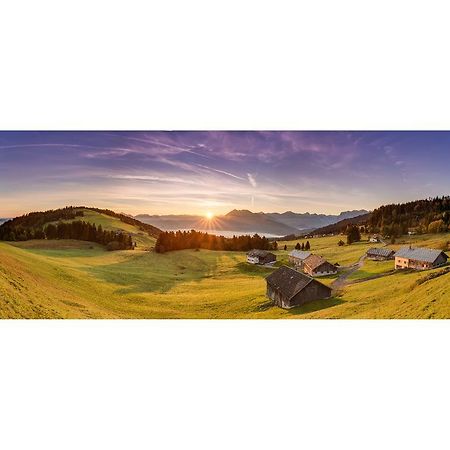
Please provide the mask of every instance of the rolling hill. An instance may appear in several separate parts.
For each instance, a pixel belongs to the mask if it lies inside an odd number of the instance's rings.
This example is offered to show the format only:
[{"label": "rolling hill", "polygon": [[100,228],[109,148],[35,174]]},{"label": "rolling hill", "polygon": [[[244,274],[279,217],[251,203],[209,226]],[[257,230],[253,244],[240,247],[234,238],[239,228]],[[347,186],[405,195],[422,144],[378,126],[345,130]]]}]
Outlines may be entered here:
[{"label": "rolling hill", "polygon": [[[159,231],[155,226],[144,224],[129,216],[95,208],[70,207],[62,209],[30,214],[12,220],[0,226],[0,232],[14,228],[17,233],[35,232],[55,224],[75,223],[80,220],[112,232],[125,233],[139,243],[136,250],[106,251],[105,246],[89,241],[66,239],[38,239],[0,242],[0,318],[298,318],[400,318],[404,319],[433,318],[450,318],[450,275],[449,266],[424,272],[393,271],[393,261],[376,262],[363,260],[361,266],[354,266],[370,247],[381,245],[370,243],[366,234],[362,241],[351,245],[338,246],[339,236],[309,238],[311,251],[340,266],[341,271],[348,271],[348,283],[340,284],[332,298],[317,301],[286,311],[273,306],[265,296],[266,288],[265,278],[273,269],[247,265],[245,252],[230,251],[190,250],[174,251],[162,254],[143,250],[153,246]],[[432,248],[449,249],[450,236],[448,232],[426,233],[401,237],[389,247],[395,250],[407,244]],[[288,255],[297,241],[278,241],[276,268],[288,262]],[[235,223],[253,223],[255,213],[234,210],[227,215]],[[332,226],[337,230],[358,221],[366,224],[371,214],[353,218],[347,218]],[[419,220],[433,221],[445,212],[433,210],[427,202],[428,208],[427,214],[417,214]],[[320,279],[325,284],[331,284],[337,279],[336,275]]]},{"label": "rolling hill", "polygon": [[[265,296],[265,277],[270,273],[270,269],[247,265],[244,252],[202,251],[186,250],[162,254],[140,251],[126,251],[108,252],[100,245],[79,241],[57,240],[59,241],[35,240],[14,243],[0,242],[0,318],[286,318],[296,319],[329,318],[362,318],[366,319],[385,318],[450,318],[450,273],[440,273],[443,269],[421,272],[398,272],[391,274],[393,262],[367,262],[354,276],[354,282],[330,299],[317,301],[288,311],[272,306]],[[372,244],[365,242],[342,247],[337,246],[338,236],[310,239],[313,251],[343,266],[353,264]],[[449,240],[450,233],[445,234],[413,236],[413,243],[434,248]],[[278,265],[286,263],[295,242],[286,242],[287,250],[277,250]],[[383,277],[361,282],[365,278],[377,275]],[[323,283],[332,283],[333,277],[322,279]],[[430,278],[431,274],[440,274],[435,278]],[[399,242],[394,249],[403,244]]]},{"label": "rolling hill", "polygon": [[[16,240],[23,240],[29,238],[34,238],[33,234],[40,238],[42,237],[40,232],[50,225],[56,225],[60,223],[68,224],[77,221],[82,221],[96,226],[97,228],[101,226],[103,230],[110,231],[114,233],[122,233],[131,237],[138,247],[142,247],[149,248],[153,246],[161,230],[149,224],[143,223],[134,218],[105,209],[81,207],[67,207],[61,209],[30,213],[7,221],[0,226],[0,238],[7,240],[11,239],[11,231],[13,231]],[[23,234],[24,238],[20,238]]]}]

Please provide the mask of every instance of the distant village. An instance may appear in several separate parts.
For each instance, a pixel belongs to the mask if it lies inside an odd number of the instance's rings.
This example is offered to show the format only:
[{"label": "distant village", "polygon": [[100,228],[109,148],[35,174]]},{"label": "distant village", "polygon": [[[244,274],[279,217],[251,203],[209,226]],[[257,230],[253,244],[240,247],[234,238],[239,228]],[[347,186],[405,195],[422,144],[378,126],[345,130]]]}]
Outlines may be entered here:
[{"label": "distant village", "polygon": [[[333,294],[333,285],[328,286],[317,280],[317,278],[336,275],[340,272],[341,268],[338,263],[333,263],[308,250],[297,250],[302,247],[298,246],[288,254],[288,265],[283,265],[266,277],[267,290],[265,295],[279,308],[290,309],[316,300],[330,298]],[[387,248],[382,238],[378,235],[373,235],[368,238],[370,243],[384,243],[385,247],[373,247],[366,251],[361,260],[368,259],[374,261],[393,261],[393,270],[427,270],[437,268],[446,264],[449,256],[442,250],[426,248],[418,248],[410,246],[404,247],[397,251]],[[247,262],[250,264],[273,268],[277,260],[277,255],[267,250],[255,249],[247,252]]]}]

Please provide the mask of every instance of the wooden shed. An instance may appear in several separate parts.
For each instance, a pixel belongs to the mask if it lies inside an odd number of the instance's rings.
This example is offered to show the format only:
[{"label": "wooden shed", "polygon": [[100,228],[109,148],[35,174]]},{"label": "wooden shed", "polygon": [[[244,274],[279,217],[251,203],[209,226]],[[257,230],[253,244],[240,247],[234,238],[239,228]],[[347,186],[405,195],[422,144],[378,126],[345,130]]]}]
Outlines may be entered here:
[{"label": "wooden shed", "polygon": [[247,254],[247,262],[251,264],[263,264],[261,265],[272,263],[276,261],[276,255],[272,253],[265,250],[254,249],[254,250],[249,251]]},{"label": "wooden shed", "polygon": [[275,305],[285,309],[288,309],[305,304],[312,301],[331,297],[331,288],[306,275],[286,266],[283,266],[266,277],[267,287],[266,295],[273,301]]},{"label": "wooden shed", "polygon": [[322,257],[318,255],[311,255],[304,260],[302,267],[303,271],[307,274],[314,277],[319,276],[323,276],[335,274],[337,273],[337,267],[327,261]]},{"label": "wooden shed", "polygon": [[387,248],[371,248],[366,252],[367,258],[377,261],[381,261],[394,259],[394,257],[395,251]]}]

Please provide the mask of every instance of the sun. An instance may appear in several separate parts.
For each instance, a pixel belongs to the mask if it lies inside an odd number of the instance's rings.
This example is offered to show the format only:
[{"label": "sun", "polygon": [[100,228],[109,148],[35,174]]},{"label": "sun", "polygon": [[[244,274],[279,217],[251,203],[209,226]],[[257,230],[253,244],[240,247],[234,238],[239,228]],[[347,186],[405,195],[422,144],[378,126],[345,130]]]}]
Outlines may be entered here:
[{"label": "sun", "polygon": [[205,216],[208,220],[212,220],[214,217],[214,213],[210,211],[207,211],[205,215]]}]

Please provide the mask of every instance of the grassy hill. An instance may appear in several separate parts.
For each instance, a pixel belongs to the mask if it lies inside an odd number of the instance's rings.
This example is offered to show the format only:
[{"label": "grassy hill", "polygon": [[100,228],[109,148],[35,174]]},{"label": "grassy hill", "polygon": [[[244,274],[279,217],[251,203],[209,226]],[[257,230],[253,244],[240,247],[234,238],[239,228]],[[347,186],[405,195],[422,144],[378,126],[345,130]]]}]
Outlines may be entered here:
[{"label": "grassy hill", "polygon": [[[152,225],[141,222],[132,217],[105,209],[78,207],[70,207],[40,212],[33,212],[10,220],[0,226],[0,240],[13,241],[21,241],[35,239],[49,238],[49,225],[53,225],[73,223],[71,230],[75,229],[81,221],[97,227],[101,226],[103,231],[119,233],[131,237],[138,247],[148,249],[154,246],[157,237],[161,231]],[[105,243],[115,239],[117,235],[109,233],[108,237],[102,235],[101,240],[98,236],[102,233],[82,234],[79,227],[77,234],[69,232],[69,235],[51,236],[55,237],[73,237]]]},{"label": "grassy hill", "polygon": [[[430,273],[439,273],[442,269],[417,273],[397,272],[378,279],[357,282],[368,277],[390,272],[394,262],[385,263],[365,262],[362,268],[353,274],[349,284],[334,298],[313,302],[302,307],[287,311],[272,306],[265,296],[266,285],[264,278],[271,270],[248,265],[243,252],[200,251],[186,250],[161,254],[136,250],[108,252],[100,245],[79,241],[43,241],[35,240],[14,243],[0,242],[0,317],[5,318],[416,318],[450,318],[450,272],[428,281]],[[371,244],[366,242],[338,248],[339,236],[310,239],[312,251],[344,266],[355,263]],[[436,248],[450,240],[450,233],[445,234],[414,236],[411,242]],[[278,250],[279,265],[287,260],[287,254],[295,244],[287,241],[288,251]],[[332,282],[333,278],[323,280],[327,284]],[[105,222],[105,226],[115,226],[114,222],[109,224]],[[399,241],[394,248],[403,244]]]},{"label": "grassy hill", "polygon": [[89,223],[94,224],[97,226],[101,225],[104,230],[119,231],[123,231],[132,235],[133,240],[137,243],[138,248],[142,247],[147,248],[154,247],[156,241],[156,237],[150,235],[146,232],[141,230],[135,225],[125,223],[118,218],[102,213],[90,209],[80,208],[79,211],[83,211],[83,216],[76,219],[67,220],[63,220],[63,222],[69,222],[73,220],[82,220]]}]

